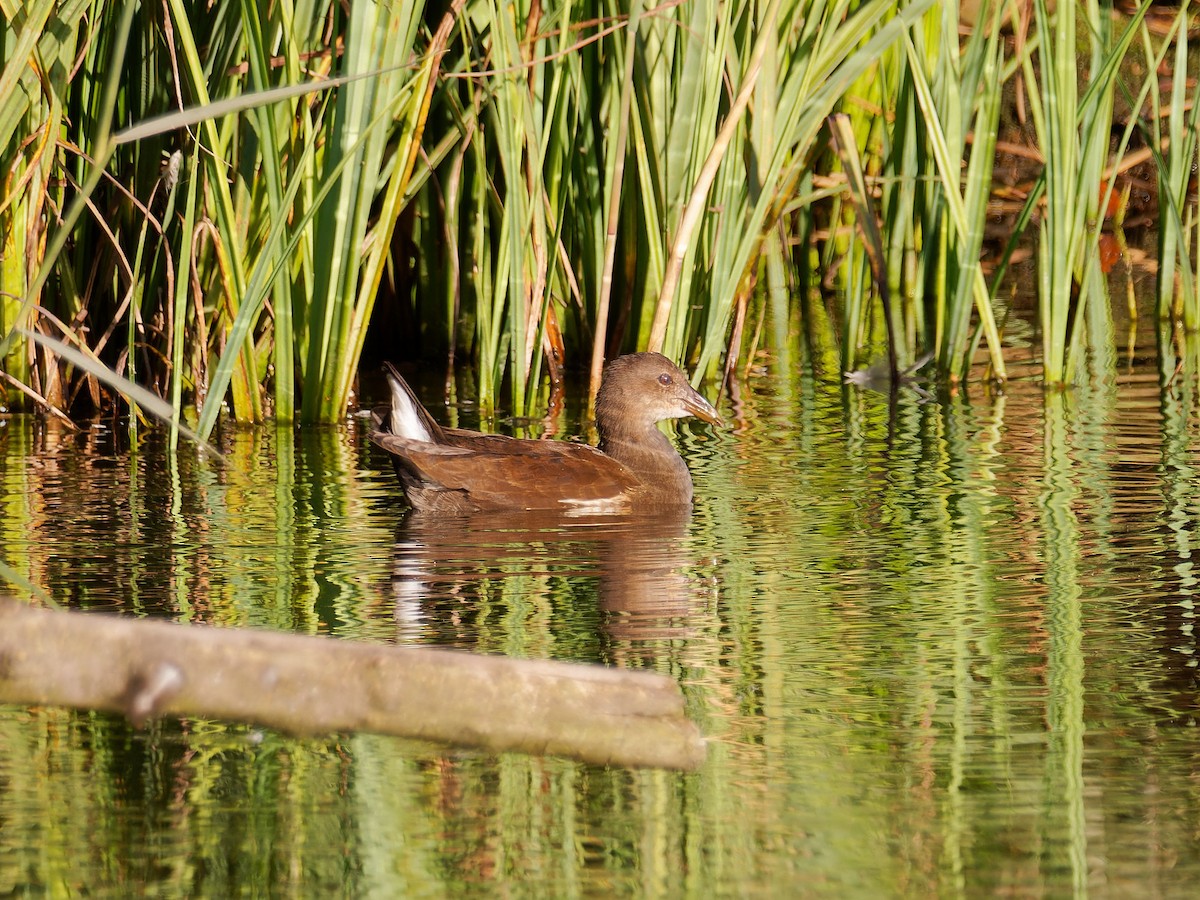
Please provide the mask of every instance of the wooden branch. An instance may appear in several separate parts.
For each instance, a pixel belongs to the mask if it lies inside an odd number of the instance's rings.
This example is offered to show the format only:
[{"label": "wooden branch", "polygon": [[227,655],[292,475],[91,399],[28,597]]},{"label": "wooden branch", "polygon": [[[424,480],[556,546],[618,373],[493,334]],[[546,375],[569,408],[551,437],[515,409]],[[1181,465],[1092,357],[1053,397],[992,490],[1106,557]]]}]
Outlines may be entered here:
[{"label": "wooden branch", "polygon": [[256,630],[192,626],[107,615],[43,610],[0,597],[0,703],[27,705],[49,704],[122,713],[138,724],[159,715],[187,715],[253,723],[300,735],[360,730],[500,751],[564,756],[592,763],[691,770],[702,765],[707,747],[696,726],[685,717],[681,692],[673,680],[660,674],[542,660],[521,660],[426,648],[402,648]]}]

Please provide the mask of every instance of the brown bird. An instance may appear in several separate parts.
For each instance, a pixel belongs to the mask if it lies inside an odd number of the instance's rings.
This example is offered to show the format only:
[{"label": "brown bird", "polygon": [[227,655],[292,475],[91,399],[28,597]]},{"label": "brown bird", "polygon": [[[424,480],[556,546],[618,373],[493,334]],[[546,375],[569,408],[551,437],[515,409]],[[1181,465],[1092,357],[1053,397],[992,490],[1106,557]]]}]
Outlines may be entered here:
[{"label": "brown bird", "polygon": [[452,514],[505,509],[553,509],[578,513],[608,513],[690,505],[693,491],[689,470],[668,438],[655,426],[660,420],[693,416],[718,426],[722,421],[713,406],[690,386],[685,373],[659,353],[637,353],[620,357],[606,366],[596,404],[599,447],[563,441],[521,439],[441,427],[416,398],[409,386],[390,364],[386,365],[392,405],[373,412],[372,442],[389,453],[409,502],[416,510]]}]

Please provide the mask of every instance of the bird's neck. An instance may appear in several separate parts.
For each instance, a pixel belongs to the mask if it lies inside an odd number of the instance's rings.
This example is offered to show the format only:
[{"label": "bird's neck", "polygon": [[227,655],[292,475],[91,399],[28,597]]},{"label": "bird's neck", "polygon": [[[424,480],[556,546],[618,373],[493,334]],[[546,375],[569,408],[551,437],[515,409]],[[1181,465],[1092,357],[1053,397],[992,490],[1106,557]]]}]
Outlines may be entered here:
[{"label": "bird's neck", "polygon": [[654,425],[606,427],[601,423],[598,427],[600,434],[599,449],[631,470],[646,486],[648,492],[661,494],[679,502],[690,502],[692,491],[691,478],[686,465],[669,439]]}]

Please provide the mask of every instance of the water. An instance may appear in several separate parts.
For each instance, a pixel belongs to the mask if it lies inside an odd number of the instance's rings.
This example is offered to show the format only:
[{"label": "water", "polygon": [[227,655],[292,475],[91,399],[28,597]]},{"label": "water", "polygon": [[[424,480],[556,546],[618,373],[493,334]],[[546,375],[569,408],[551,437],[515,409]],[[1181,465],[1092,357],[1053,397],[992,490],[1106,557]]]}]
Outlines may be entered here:
[{"label": "water", "polygon": [[136,730],[114,716],[49,708],[0,708],[0,895],[191,896],[866,896],[995,895],[1191,896],[1200,871],[1196,650],[1197,438],[1191,378],[1161,389],[1154,373],[1126,365],[1118,378],[1044,400],[1039,386],[1014,381],[1005,393],[922,404],[905,395],[890,429],[885,397],[804,378],[754,377],[724,409],[732,427],[683,426],[676,436],[696,478],[696,510],[686,521],[559,521],[513,516],[438,523],[407,517],[388,463],[366,442],[361,421],[340,429],[227,431],[224,463],[166,452],[158,435],[144,436],[131,451],[123,434],[96,427],[79,435],[23,417],[0,421],[0,541],[4,563],[70,607],[142,616],[655,669],[676,678],[710,743],[708,763],[696,774],[629,770],[441,747],[364,734],[301,741],[245,725],[170,718]]}]

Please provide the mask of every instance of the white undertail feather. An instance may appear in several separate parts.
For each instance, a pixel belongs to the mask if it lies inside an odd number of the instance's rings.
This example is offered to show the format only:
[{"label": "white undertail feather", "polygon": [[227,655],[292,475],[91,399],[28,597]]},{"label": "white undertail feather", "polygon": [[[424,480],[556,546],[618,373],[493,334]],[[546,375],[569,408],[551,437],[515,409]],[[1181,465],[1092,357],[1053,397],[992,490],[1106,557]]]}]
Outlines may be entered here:
[{"label": "white undertail feather", "polygon": [[425,417],[412,394],[389,373],[388,378],[392,395],[390,422],[391,433],[405,439],[430,443],[435,441],[425,423]]},{"label": "white undertail feather", "polygon": [[629,511],[629,503],[628,498],[622,495],[618,496],[588,500],[560,500],[567,516],[577,516],[596,515],[620,513]]}]

